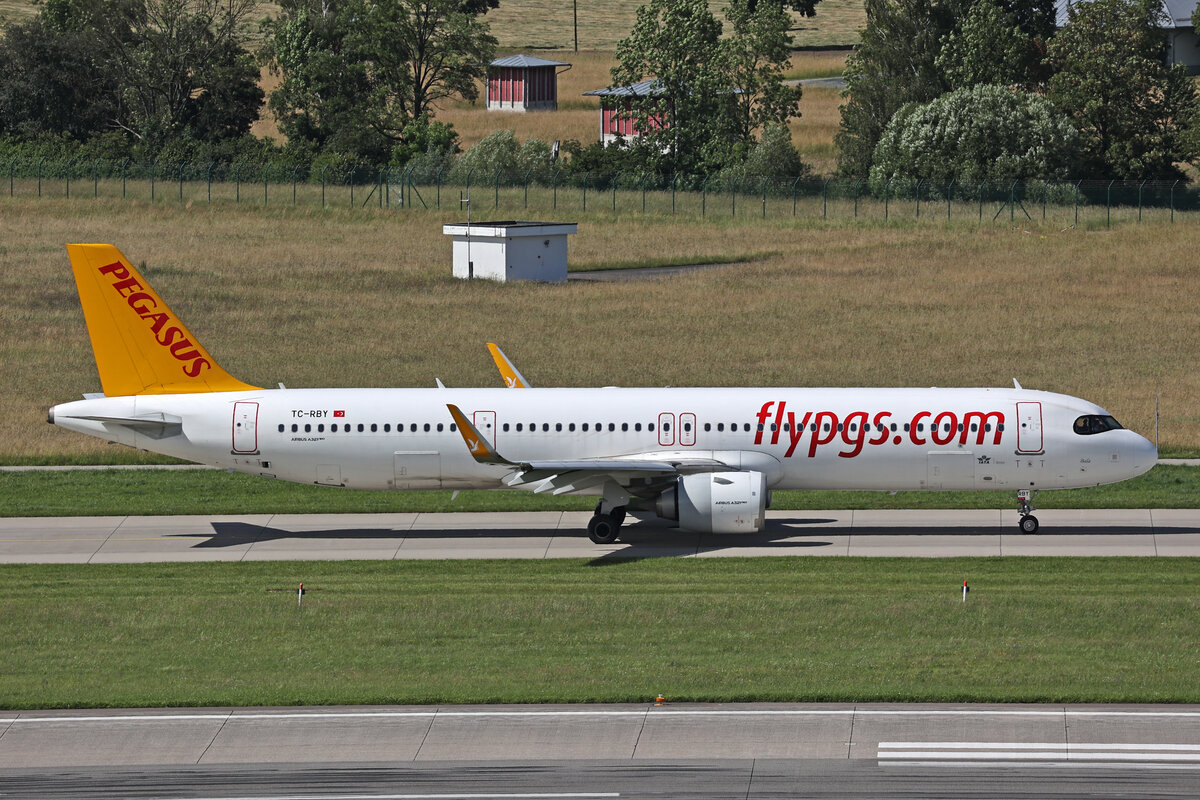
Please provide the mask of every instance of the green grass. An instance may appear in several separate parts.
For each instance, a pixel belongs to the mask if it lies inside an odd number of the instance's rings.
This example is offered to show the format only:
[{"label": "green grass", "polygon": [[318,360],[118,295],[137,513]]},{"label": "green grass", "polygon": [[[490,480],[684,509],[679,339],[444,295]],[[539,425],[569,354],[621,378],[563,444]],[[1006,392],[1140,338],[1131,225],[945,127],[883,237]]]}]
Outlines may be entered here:
[{"label": "green grass", "polygon": [[[450,491],[367,492],[291,483],[208,470],[79,470],[71,471],[5,473],[0,476],[0,516],[174,515],[179,514],[479,512],[546,510],[589,510],[595,506],[595,498],[539,495],[516,491],[465,491],[452,501]],[[1036,501],[1039,508],[1200,508],[1200,468],[1159,466],[1139,478],[1123,483],[1085,489],[1041,492]],[[1013,492],[887,492],[782,491],[773,493],[774,510],[853,509],[1016,508]]]},{"label": "green grass", "polygon": [[[1200,702],[1200,597],[1196,559],[821,559],[781,558],[614,561],[340,562],[138,565],[41,565],[0,567],[0,708],[416,703],[645,702],[660,691],[673,701],[1168,702]],[[310,591],[298,609],[295,588],[302,581]],[[965,605],[958,590],[965,578],[973,589]]]}]

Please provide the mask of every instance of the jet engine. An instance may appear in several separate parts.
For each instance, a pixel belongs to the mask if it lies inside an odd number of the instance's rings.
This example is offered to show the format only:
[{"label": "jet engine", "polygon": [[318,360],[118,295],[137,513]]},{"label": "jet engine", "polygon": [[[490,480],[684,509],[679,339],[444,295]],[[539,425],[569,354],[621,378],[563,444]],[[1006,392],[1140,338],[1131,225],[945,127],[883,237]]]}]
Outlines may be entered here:
[{"label": "jet engine", "polygon": [[660,494],[656,502],[656,511],[660,517],[678,521],[680,528],[706,533],[756,533],[763,525],[768,496],[765,473],[755,471],[734,472],[697,473],[680,476],[674,486]]}]

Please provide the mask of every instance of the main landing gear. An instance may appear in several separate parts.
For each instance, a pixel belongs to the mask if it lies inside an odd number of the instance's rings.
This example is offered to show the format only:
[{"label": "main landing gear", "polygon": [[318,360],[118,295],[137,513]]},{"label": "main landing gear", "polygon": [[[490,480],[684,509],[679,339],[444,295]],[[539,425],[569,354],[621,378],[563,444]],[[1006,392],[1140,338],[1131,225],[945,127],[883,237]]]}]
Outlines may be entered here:
[{"label": "main landing gear", "polygon": [[1028,490],[1018,490],[1017,495],[1019,506],[1020,520],[1019,525],[1021,532],[1027,534],[1033,534],[1037,533],[1039,526],[1039,520],[1031,514],[1034,509],[1032,505],[1032,498],[1037,494]]},{"label": "main landing gear", "polygon": [[618,538],[620,528],[626,516],[626,511],[624,506],[613,508],[606,513],[604,510],[605,502],[597,504],[595,514],[589,522],[587,528],[589,538],[596,544],[610,544]]}]

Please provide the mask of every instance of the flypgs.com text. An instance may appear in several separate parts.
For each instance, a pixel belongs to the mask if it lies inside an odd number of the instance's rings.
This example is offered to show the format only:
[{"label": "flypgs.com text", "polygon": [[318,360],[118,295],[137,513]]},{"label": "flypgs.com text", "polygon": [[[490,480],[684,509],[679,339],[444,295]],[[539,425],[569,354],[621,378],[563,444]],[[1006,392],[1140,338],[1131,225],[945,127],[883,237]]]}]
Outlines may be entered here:
[{"label": "flypgs.com text", "polygon": [[801,414],[788,410],[786,401],[766,401],[755,415],[758,421],[755,444],[788,444],[784,457],[792,457],[808,432],[807,455],[814,458],[819,447],[835,443],[846,447],[837,453],[839,457],[852,458],[860,454],[865,446],[900,445],[906,441],[917,446],[928,445],[967,444],[970,437],[976,445],[985,445],[988,434],[992,435],[991,445],[1000,445],[1006,416],[1000,411],[968,411],[960,414],[953,411],[919,411],[901,425],[893,421],[894,413],[889,411],[853,411],[841,418],[833,411],[806,411]]}]

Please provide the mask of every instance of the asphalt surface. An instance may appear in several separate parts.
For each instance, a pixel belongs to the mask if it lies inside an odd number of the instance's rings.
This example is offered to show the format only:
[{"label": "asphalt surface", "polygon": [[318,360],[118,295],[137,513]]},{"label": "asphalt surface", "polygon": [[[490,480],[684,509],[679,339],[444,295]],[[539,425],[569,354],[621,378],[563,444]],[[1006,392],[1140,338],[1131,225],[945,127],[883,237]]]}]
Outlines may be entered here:
[{"label": "asphalt surface", "polygon": [[1038,510],[1041,532],[1031,536],[1018,532],[1016,510],[828,511],[770,511],[765,531],[751,535],[709,535],[684,532],[659,522],[632,522],[622,528],[622,539],[610,545],[595,545],[584,535],[589,512],[439,513],[188,516],[37,517],[0,519],[0,563],[130,563],[168,561],[318,560],[331,559],[612,558],[804,555],[947,557],[952,556],[1200,556],[1200,509],[1088,510]]},{"label": "asphalt surface", "polygon": [[756,705],[666,706],[381,707],[310,709],[200,709],[10,713],[0,715],[0,797],[374,798],[841,797],[1195,797],[1200,783],[1200,707],[857,705]]}]

